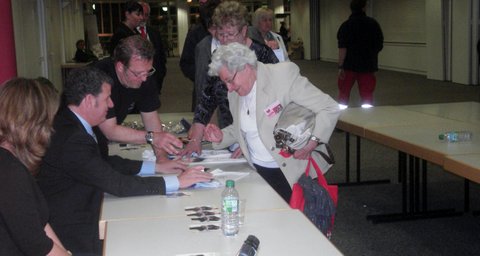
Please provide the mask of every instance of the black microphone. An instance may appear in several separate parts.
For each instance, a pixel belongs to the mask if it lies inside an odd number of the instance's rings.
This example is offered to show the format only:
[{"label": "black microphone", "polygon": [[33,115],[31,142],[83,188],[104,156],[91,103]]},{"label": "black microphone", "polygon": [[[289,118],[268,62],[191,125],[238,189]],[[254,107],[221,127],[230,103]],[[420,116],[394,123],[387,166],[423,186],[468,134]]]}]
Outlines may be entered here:
[{"label": "black microphone", "polygon": [[253,256],[257,255],[257,251],[260,242],[258,238],[253,235],[249,235],[240,249],[237,255],[238,256]]}]

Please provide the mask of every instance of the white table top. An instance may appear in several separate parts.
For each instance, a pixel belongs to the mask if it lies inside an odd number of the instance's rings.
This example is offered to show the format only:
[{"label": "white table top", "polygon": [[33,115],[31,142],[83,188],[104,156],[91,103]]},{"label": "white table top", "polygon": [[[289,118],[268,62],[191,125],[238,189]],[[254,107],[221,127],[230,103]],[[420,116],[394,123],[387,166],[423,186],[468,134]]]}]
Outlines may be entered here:
[{"label": "white table top", "polygon": [[313,255],[342,255],[314,225],[299,211],[290,209],[285,210],[262,212],[251,212],[246,214],[245,223],[240,229],[239,234],[233,237],[224,237],[220,230],[206,231],[201,232],[189,230],[188,227],[195,222],[186,217],[167,218],[150,220],[136,220],[108,223],[106,239],[104,245],[104,256],[139,255],[145,256],[152,255],[200,255],[204,253],[216,253],[210,255],[235,255],[248,235],[255,235],[260,241],[258,255],[274,255],[278,256],[287,255],[300,255],[304,256]]},{"label": "white table top", "polygon": [[[122,198],[106,194],[104,198],[103,204],[100,216],[100,221],[99,225],[100,231],[100,237],[103,238],[105,225],[106,222],[136,219],[150,219],[167,217],[184,216],[186,207],[206,205],[219,206],[221,198],[221,193],[224,187],[213,189],[207,189],[185,190],[192,195],[173,198],[165,196],[146,196],[128,197]],[[245,163],[243,164],[219,165],[212,165],[211,168],[219,167],[224,171],[246,171],[251,173],[236,182],[236,188],[241,198],[247,198],[246,208],[246,212],[269,210],[288,209],[290,208],[288,204],[254,171]]]},{"label": "white table top", "polygon": [[[480,172],[472,156],[458,156],[468,154],[480,154],[480,102],[455,102],[453,103],[445,103],[399,106],[381,106],[368,109],[356,108],[350,108],[343,111],[336,126],[348,132],[418,157],[442,166],[449,171],[480,183]],[[441,142],[438,138],[439,134],[453,130],[468,130],[474,133],[472,142],[450,143]],[[468,168],[468,172],[463,168]]]},{"label": "white table top", "polygon": [[348,108],[342,111],[337,124],[337,128],[341,129],[353,134],[364,137],[365,135],[365,130],[372,127],[379,127],[415,124],[422,122],[429,122],[431,123],[440,122],[444,119],[442,118],[423,113],[410,111],[393,106],[380,106],[366,109],[362,108]]},{"label": "white table top", "polygon": [[[404,152],[421,158],[428,161],[442,166],[444,160],[447,155],[471,154],[480,153],[480,136],[475,136],[475,134],[480,134],[480,126],[474,124],[461,122],[453,120],[445,119],[441,122],[432,123],[424,122],[413,125],[405,125],[378,127],[371,127],[366,130],[365,137],[371,140]],[[473,132],[473,140],[469,142],[451,143],[443,142],[439,140],[438,135],[448,130],[469,130]]]},{"label": "white table top", "polygon": [[400,108],[407,110],[418,112],[445,118],[455,120],[467,122],[480,124],[480,102],[454,102],[452,103],[447,103],[427,104],[415,105],[401,106]]},{"label": "white table top", "polygon": [[[192,224],[197,224],[188,217],[185,208],[204,206],[220,206],[222,187],[211,189],[193,189],[181,191],[191,194],[188,196],[175,197],[159,196],[144,196],[120,198],[110,195],[105,195],[100,216],[99,228],[101,240],[105,238],[104,245],[104,255],[178,255],[187,253],[206,252],[215,252],[209,255],[234,255],[241,246],[248,235],[253,234],[260,239],[260,255],[342,255],[330,242],[301,212],[291,209],[287,203],[253,170],[245,163],[236,163],[232,164],[205,164],[212,169],[219,168],[224,171],[245,172],[251,173],[235,183],[241,199],[246,199],[245,216],[245,222],[237,236],[228,238],[222,235],[220,230],[201,232],[187,229]],[[132,150],[122,150],[118,147],[110,152],[132,159],[141,159],[141,153],[148,146],[128,145],[137,148]],[[162,122],[177,121],[186,115],[180,113],[163,116]],[[126,121],[139,120],[139,115],[129,117]]]}]

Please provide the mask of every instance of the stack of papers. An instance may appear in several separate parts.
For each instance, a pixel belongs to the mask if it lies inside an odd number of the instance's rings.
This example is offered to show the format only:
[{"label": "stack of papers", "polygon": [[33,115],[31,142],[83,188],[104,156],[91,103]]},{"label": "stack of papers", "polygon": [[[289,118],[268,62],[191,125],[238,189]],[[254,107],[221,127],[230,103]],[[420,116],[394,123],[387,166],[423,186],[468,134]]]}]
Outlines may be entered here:
[{"label": "stack of papers", "polygon": [[230,151],[226,150],[202,150],[202,154],[196,158],[200,159],[195,161],[191,163],[192,165],[196,164],[209,163],[221,164],[222,163],[240,163],[247,162],[245,158],[244,157],[236,158],[231,158],[232,153]]},{"label": "stack of papers", "polygon": [[[227,150],[202,150],[202,153],[199,157],[196,153],[189,158],[191,162],[190,165],[214,164],[231,163],[242,163],[247,162],[244,157],[236,158],[231,158],[231,152]],[[156,159],[152,149],[145,149],[141,157],[146,160],[155,161]],[[173,159],[175,156],[170,157]]]},{"label": "stack of papers", "polygon": [[194,188],[214,188],[221,187],[225,186],[226,180],[232,180],[237,181],[249,175],[249,172],[227,172],[217,168],[217,169],[214,170],[210,172],[214,177],[213,181],[208,182],[195,183]]}]

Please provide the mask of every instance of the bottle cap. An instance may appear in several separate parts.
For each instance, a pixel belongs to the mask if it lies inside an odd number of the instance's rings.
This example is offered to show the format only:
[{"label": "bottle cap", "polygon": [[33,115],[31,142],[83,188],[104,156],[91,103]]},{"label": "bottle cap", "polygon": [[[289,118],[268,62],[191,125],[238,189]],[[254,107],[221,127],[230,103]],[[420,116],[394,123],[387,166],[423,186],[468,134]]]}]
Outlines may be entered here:
[{"label": "bottle cap", "polygon": [[234,180],[227,180],[226,183],[226,187],[231,188],[235,187],[235,183]]}]

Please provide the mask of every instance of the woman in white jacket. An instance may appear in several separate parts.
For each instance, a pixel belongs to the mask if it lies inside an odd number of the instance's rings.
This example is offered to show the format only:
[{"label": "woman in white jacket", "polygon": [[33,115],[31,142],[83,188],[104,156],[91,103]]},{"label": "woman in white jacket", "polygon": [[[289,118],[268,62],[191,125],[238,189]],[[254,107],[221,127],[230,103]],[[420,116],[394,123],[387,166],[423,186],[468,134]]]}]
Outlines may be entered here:
[{"label": "woman in white jacket", "polygon": [[252,32],[254,34],[254,38],[260,40],[260,39],[273,50],[280,62],[289,61],[288,54],[286,47],[281,35],[278,34],[272,31],[273,25],[273,11],[265,7],[259,7],[255,12],[253,16],[252,24],[254,28]]},{"label": "woman in white jacket", "polygon": [[[310,156],[318,163],[321,157],[318,153],[314,152],[320,142],[327,143],[335,127],[340,111],[336,102],[328,95],[323,92],[304,77],[300,75],[298,66],[291,62],[284,62],[276,64],[264,64],[257,61],[255,53],[246,46],[238,43],[232,43],[228,45],[220,46],[212,56],[212,61],[209,67],[209,75],[218,76],[225,84],[229,92],[228,96],[230,109],[233,117],[233,123],[221,130],[214,124],[207,125],[205,132],[205,139],[212,142],[213,148],[224,148],[237,142],[240,146],[240,150],[235,151],[231,157],[237,157],[242,153],[250,164],[285,201],[289,202],[292,191],[291,186],[305,170]],[[315,126],[309,141],[303,148],[296,150],[292,157],[284,157],[276,146],[273,134],[274,128],[284,108],[292,102],[311,110],[315,115]]]}]

